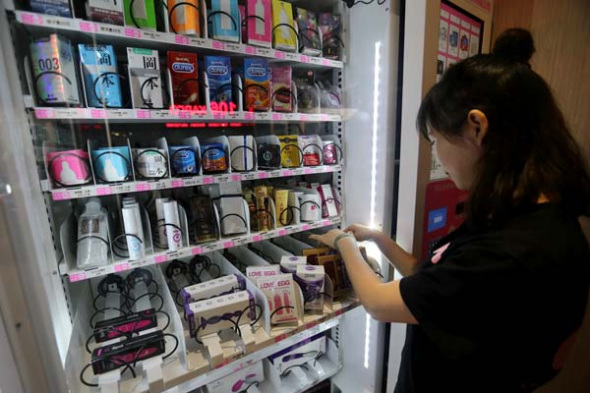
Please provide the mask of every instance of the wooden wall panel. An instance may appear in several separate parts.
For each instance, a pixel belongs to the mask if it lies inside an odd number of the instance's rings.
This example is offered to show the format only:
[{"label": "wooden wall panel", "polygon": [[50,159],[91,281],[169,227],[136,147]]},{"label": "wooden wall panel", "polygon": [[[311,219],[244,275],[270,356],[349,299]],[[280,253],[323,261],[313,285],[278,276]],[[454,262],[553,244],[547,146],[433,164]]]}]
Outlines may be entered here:
[{"label": "wooden wall panel", "polygon": [[[511,27],[521,27],[529,29],[533,36],[537,50],[531,62],[532,68],[542,76],[550,85],[572,132],[585,154],[586,159],[590,163],[590,0],[494,0],[494,18],[493,35],[494,39],[504,30]],[[590,359],[590,300],[587,305],[585,318],[576,343],[564,368],[556,378],[540,389],[538,393],[585,393],[590,391],[590,373],[589,369]]]}]

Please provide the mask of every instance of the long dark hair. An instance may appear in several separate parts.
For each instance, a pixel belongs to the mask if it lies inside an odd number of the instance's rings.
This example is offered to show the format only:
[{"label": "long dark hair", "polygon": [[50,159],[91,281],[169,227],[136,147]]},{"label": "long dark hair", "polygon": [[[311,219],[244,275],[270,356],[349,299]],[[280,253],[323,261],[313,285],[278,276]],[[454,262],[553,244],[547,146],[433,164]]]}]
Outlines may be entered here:
[{"label": "long dark hair", "polygon": [[519,48],[511,47],[505,34],[501,47],[494,54],[478,55],[467,59],[451,67],[425,97],[420,108],[417,120],[418,130],[427,138],[429,126],[450,140],[460,137],[469,111],[475,109],[482,111],[488,119],[489,129],[483,143],[483,156],[478,164],[476,180],[471,190],[466,212],[472,222],[486,225],[502,223],[518,209],[534,206],[542,194],[551,201],[560,203],[574,215],[587,214],[590,201],[590,178],[579,148],[569,132],[562,113],[558,107],[547,83],[529,67],[528,61],[534,50],[532,38],[524,44],[521,53],[529,53],[522,56],[514,56]]}]

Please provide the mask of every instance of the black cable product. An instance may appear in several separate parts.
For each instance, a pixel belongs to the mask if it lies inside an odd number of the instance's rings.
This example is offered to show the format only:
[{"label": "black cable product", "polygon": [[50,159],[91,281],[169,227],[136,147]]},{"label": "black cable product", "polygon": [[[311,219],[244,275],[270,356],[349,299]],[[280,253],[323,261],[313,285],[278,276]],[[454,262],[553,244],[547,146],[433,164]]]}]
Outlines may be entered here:
[{"label": "black cable product", "polygon": [[[299,53],[300,52],[302,52],[305,48],[304,44],[303,43],[303,39],[307,40],[308,42],[312,44],[311,48],[314,49],[318,50],[322,50],[321,40],[320,38],[321,36],[318,30],[310,28],[308,28],[300,30],[298,35],[300,39]],[[315,41],[311,38],[306,35],[302,34],[308,31],[313,32],[317,38],[317,42]],[[312,45],[317,44],[317,48],[314,46]]]},{"label": "black cable product", "polygon": [[271,32],[273,44],[273,48],[274,46],[275,36],[275,32],[277,28],[283,27],[287,27],[294,32],[296,40],[298,36],[298,33],[296,29],[291,25],[287,23],[281,23],[274,26]]},{"label": "black cable product", "polygon": [[92,315],[89,321],[89,322],[91,329],[95,329],[95,325],[93,321],[96,316],[101,313],[104,313],[109,310],[113,310],[118,311],[123,315],[127,315],[127,314],[123,309],[114,307],[105,307],[105,308],[95,311]]},{"label": "black cable product", "polygon": [[[213,317],[216,318],[220,318],[220,322],[222,320],[226,320],[232,323],[237,334],[241,336],[241,331],[238,324],[237,324],[235,320],[234,322],[233,317],[224,318],[226,317],[223,316],[219,317]],[[198,334],[201,329],[203,329],[203,324],[199,324],[196,330],[195,331],[195,338],[196,342],[202,345],[203,345],[203,342],[198,338]]]},{"label": "black cable product", "polygon": [[[100,385],[96,384],[89,383],[84,379],[84,375],[85,371],[95,363],[96,363],[100,361],[108,360],[103,358],[98,358],[86,365],[82,370],[80,374],[80,381],[85,385],[89,387],[97,387]],[[123,360],[117,359],[117,362],[120,362],[127,366],[126,368],[122,370],[121,374],[122,376],[127,369],[131,371],[133,378],[136,378],[137,376],[133,367],[127,362]],[[113,361],[110,362],[114,363]]]},{"label": "black cable product", "polygon": [[[58,154],[50,159],[47,165],[48,171],[49,176],[54,183],[61,187],[68,187],[68,185],[61,183],[55,179],[52,169],[53,167],[53,162],[58,158],[65,156],[70,156],[78,158],[79,160],[83,162],[86,168],[87,173],[87,177],[82,181],[86,182],[79,185],[85,184],[90,182],[91,178],[91,170],[90,165],[88,160],[73,153],[63,152]],[[74,186],[79,186],[78,184]]]},{"label": "black cable product", "polygon": [[314,301],[320,296],[323,296],[331,299],[333,297],[327,293],[323,292],[318,292],[316,293],[309,293],[304,296],[304,304],[307,303]]},{"label": "black cable product", "polygon": [[120,235],[119,235],[113,239],[113,244],[115,245],[113,248],[113,253],[117,256],[121,258],[125,258],[129,257],[129,254],[126,255],[117,253],[115,249],[123,250],[124,251],[129,249],[125,248],[127,247],[123,248],[117,243],[120,239],[130,236],[136,238],[139,242],[143,244],[143,239],[142,239],[138,236],[134,234],[128,234],[124,233]]},{"label": "black cable product", "polygon": [[[289,206],[280,212],[279,217],[279,221],[283,226],[287,226],[292,225],[293,221],[294,221],[295,215],[292,210],[293,209],[300,210],[298,207],[294,206]],[[283,220],[283,216],[285,212],[291,212],[291,218],[286,222]]]},{"label": "black cable product", "polygon": [[99,158],[105,155],[116,155],[124,159],[126,163],[127,174],[123,180],[113,181],[108,181],[103,178],[99,175],[97,171],[95,171],[95,175],[101,182],[106,183],[118,183],[128,181],[132,172],[130,160],[122,154],[118,152],[114,151],[105,151],[96,156],[94,160],[93,159],[93,164],[96,169],[97,163]]},{"label": "black cable product", "polygon": [[[103,98],[99,97],[96,90],[98,81],[102,78],[110,75],[114,75],[118,77],[120,79],[124,80],[128,79],[124,76],[116,72],[105,72],[96,77],[93,83],[93,93],[97,101],[101,103],[103,107],[108,108],[120,108],[127,107],[129,106],[129,102],[127,102],[123,105],[121,107],[117,106],[109,106],[105,101]],[[113,83],[107,78],[105,78],[105,81],[109,81],[106,83]]]},{"label": "black cable product", "polygon": [[257,388],[259,386],[259,382],[257,381],[253,381],[255,382],[250,383],[246,388],[238,392],[239,393],[247,393],[250,387],[254,386],[254,384]]},{"label": "black cable product", "polygon": [[134,309],[133,308],[137,302],[139,300],[147,296],[149,296],[150,301],[152,298],[157,297],[161,300],[161,304],[160,306],[157,310],[157,312],[161,312],[164,306],[164,300],[162,296],[159,293],[155,292],[149,293],[151,292],[147,292],[137,298],[133,300],[130,306],[130,309]]},{"label": "black cable product", "polygon": [[[254,305],[255,310],[259,308],[260,312],[256,318],[256,310],[255,313],[255,318],[250,324],[250,326],[254,326],[260,319],[262,317],[263,309],[261,305],[257,304]],[[236,326],[239,326],[239,323],[242,316],[245,313],[250,309],[250,306],[247,306],[240,314],[237,319],[236,322]],[[237,334],[237,329],[236,332]]]},{"label": "black cable product", "polygon": [[294,365],[287,368],[281,373],[280,377],[284,377],[288,376],[291,372],[292,369],[297,368],[302,368],[306,370],[307,371],[309,371],[309,369],[306,364],[303,364],[299,365]]}]

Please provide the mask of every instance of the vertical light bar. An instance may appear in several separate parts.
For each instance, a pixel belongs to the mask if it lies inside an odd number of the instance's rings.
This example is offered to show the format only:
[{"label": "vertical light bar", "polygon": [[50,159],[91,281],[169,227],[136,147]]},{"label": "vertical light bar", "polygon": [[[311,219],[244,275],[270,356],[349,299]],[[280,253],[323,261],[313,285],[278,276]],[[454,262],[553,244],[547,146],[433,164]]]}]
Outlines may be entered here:
[{"label": "vertical light bar", "polygon": [[[370,208],[370,227],[376,227],[376,205],[377,183],[377,151],[378,145],[377,141],[378,137],[379,96],[380,78],[380,73],[381,41],[375,42],[374,67],[373,109],[371,164],[371,185]],[[365,331],[364,366],[367,370],[369,367],[370,344],[371,322],[371,317],[367,312],[366,316]]]}]

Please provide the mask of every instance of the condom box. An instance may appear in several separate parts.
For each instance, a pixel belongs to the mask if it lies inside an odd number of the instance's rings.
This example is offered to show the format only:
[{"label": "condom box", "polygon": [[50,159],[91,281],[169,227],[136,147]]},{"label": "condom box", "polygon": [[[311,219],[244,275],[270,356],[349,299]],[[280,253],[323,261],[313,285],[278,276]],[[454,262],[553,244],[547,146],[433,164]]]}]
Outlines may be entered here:
[{"label": "condom box", "polygon": [[339,59],[342,45],[340,36],[342,28],[341,17],[339,14],[325,13],[320,13],[319,20],[319,26],[323,36],[323,56],[332,59]]},{"label": "condom box", "polygon": [[294,24],[292,5],[286,1],[274,0],[272,1],[273,25],[273,45],[275,49],[293,52],[297,50],[297,36]]},{"label": "condom box", "polygon": [[120,80],[117,68],[117,63],[114,51],[112,45],[91,45],[79,44],[78,49],[83,76],[87,102],[89,107],[103,107],[103,103],[106,108],[119,108],[123,106]]},{"label": "condom box", "polygon": [[51,35],[34,41],[30,46],[31,61],[33,70],[34,86],[37,94],[37,98],[41,104],[48,105],[76,105],[80,104],[77,74],[72,45],[67,38],[52,33]]},{"label": "condom box", "polygon": [[216,40],[220,40],[232,42],[240,42],[241,24],[239,15],[238,0],[211,0],[211,8],[208,18],[210,23],[212,38]]},{"label": "condom box", "polygon": [[245,290],[246,286],[245,279],[241,276],[234,274],[225,276],[204,282],[186,287],[181,290],[181,295],[185,304],[191,303],[212,298],[214,297],[221,296],[236,292]]},{"label": "condom box", "polygon": [[124,25],[125,16],[124,15],[123,2],[119,0],[86,0],[86,14],[89,19],[96,22],[118,25]]},{"label": "condom box", "polygon": [[271,46],[271,32],[272,28],[271,13],[271,0],[248,0],[246,7],[247,20],[246,25],[246,35],[247,43],[251,45],[270,48]]},{"label": "condom box", "polygon": [[225,102],[229,103],[232,102],[231,68],[230,57],[214,56],[205,56],[205,70],[208,80],[210,102]]},{"label": "condom box", "polygon": [[245,79],[244,96],[245,101],[244,106],[247,111],[268,111],[270,108],[270,83],[268,69],[268,61],[261,59],[254,59],[246,58],[244,61],[244,75]]},{"label": "condom box", "polygon": [[240,318],[239,324],[245,324],[256,320],[256,310],[254,296],[247,290],[246,290],[192,303],[185,304],[185,309],[191,337],[198,337],[236,326],[233,322],[227,319],[229,318],[235,322]]},{"label": "condom box", "polygon": [[160,71],[159,55],[157,50],[138,48],[127,48],[128,65],[128,69],[133,107],[136,108],[143,108],[154,109],[163,107],[163,100]]},{"label": "condom box", "polygon": [[272,355],[268,358],[272,366],[276,368],[277,372],[281,375],[285,373],[290,368],[300,366],[308,362],[318,358],[322,355],[326,353],[326,339],[324,334],[320,333],[282,350]]},{"label": "condom box", "polygon": [[193,53],[172,51],[167,51],[168,68],[170,73],[171,81],[172,98],[175,105],[197,105],[199,102],[199,86],[198,77],[197,54]]},{"label": "condom box", "polygon": [[57,16],[71,18],[72,16],[69,0],[29,0],[30,9],[34,12]]},{"label": "condom box", "polygon": [[[156,2],[155,0],[124,0],[125,25],[142,29],[151,30],[156,30],[157,27],[156,10],[155,6]],[[130,8],[132,4],[134,8]]]},{"label": "condom box", "polygon": [[293,110],[292,94],[291,90],[292,76],[292,67],[288,65],[274,65],[270,67],[271,89],[272,89],[271,98],[272,110],[279,112],[292,112]]},{"label": "condom box", "polygon": [[169,32],[184,35],[201,36],[201,22],[202,18],[200,10],[201,4],[200,0],[171,0],[167,2],[168,8],[168,13],[172,13],[169,17],[171,24],[169,27]]},{"label": "condom box", "polygon": [[258,361],[228,375],[207,385],[207,392],[210,393],[247,392],[250,386],[256,385],[264,380],[264,370],[262,361]]},{"label": "condom box", "polygon": [[318,28],[318,22],[316,13],[298,7],[296,8],[297,16],[297,22],[300,34],[300,39],[301,41],[300,46],[303,48],[301,53],[307,55],[314,56],[318,56],[322,54],[322,43],[320,34]]}]

